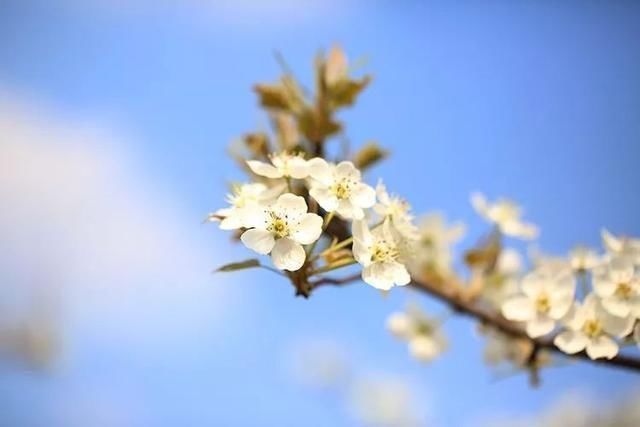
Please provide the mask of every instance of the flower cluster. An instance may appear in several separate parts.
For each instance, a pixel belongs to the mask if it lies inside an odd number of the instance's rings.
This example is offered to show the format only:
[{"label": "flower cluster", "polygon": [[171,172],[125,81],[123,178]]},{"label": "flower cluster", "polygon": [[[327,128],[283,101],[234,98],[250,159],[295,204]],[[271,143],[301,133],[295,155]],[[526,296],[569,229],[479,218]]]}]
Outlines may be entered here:
[{"label": "flower cluster", "polygon": [[[221,229],[241,229],[240,240],[249,248],[262,255],[270,254],[273,264],[277,269],[295,272],[305,267],[307,276],[357,262],[362,266],[362,279],[373,287],[383,290],[408,284],[411,280],[406,265],[408,261],[408,247],[417,234],[409,204],[400,198],[389,195],[381,182],[375,189],[363,181],[361,172],[350,160],[332,164],[319,156],[306,160],[301,153],[283,152],[269,155],[269,161],[248,160],[247,165],[254,175],[263,181],[235,186],[232,194],[227,198],[230,207],[218,210],[210,216],[211,220],[219,220]],[[330,243],[317,253],[312,253],[335,215],[345,223],[351,222],[352,235],[338,242]],[[343,254],[337,259],[328,256],[349,245],[353,246],[350,254]],[[315,264],[322,260],[332,260],[323,267]]]},{"label": "flower cluster", "polygon": [[[638,271],[637,240],[617,238],[603,230],[603,239],[606,252],[601,255],[584,247],[579,247],[570,252],[568,258],[552,257],[538,257],[534,270],[523,277],[520,282],[519,292],[504,301],[502,305],[502,313],[507,319],[525,323],[527,333],[532,339],[547,335],[559,326],[561,330],[554,338],[554,344],[565,353],[574,354],[584,350],[591,359],[605,358],[610,359],[619,354],[619,340],[629,337],[640,316],[640,275]],[[576,289],[579,282],[581,293]],[[636,326],[636,336],[640,334]]]},{"label": "flower cluster", "polygon": [[[218,222],[221,229],[230,230],[248,248],[261,255],[270,255],[273,268],[256,259],[221,266],[221,272],[262,266],[288,279],[296,289],[296,295],[308,297],[322,284],[342,285],[359,279],[382,292],[409,284],[451,307],[455,313],[464,313],[478,319],[488,343],[485,359],[492,365],[508,363],[537,377],[538,370],[550,360],[547,351],[585,355],[592,359],[615,358],[622,343],[640,341],[640,240],[616,236],[603,230],[603,254],[579,245],[565,257],[553,257],[531,250],[529,254],[531,269],[517,250],[504,245],[513,238],[532,242],[539,234],[538,226],[523,220],[523,209],[511,200],[500,198],[491,201],[481,193],[471,194],[471,206],[491,227],[489,232],[456,263],[452,248],[465,235],[465,224],[447,222],[442,214],[432,213],[416,219],[407,200],[389,192],[381,180],[374,187],[362,175],[388,154],[374,142],[365,143],[360,150],[352,152],[345,138],[340,151],[330,147],[330,140],[344,132],[344,125],[337,117],[338,111],[353,104],[372,78],[352,78],[345,52],[335,47],[327,55],[316,58],[315,92],[303,89],[285,65],[285,73],[276,83],[255,85],[260,104],[271,120],[273,133],[257,132],[246,134],[233,148],[231,154],[251,181],[233,186],[227,198],[228,206],[209,215],[208,220]],[[448,347],[440,323],[411,305],[406,311],[392,314],[386,323],[390,333],[407,342],[410,354],[421,361],[431,361]],[[357,268],[357,272],[335,277],[336,270]],[[466,273],[457,272],[466,266]]]},{"label": "flower cluster", "polygon": [[396,337],[408,342],[410,355],[421,361],[427,362],[431,361],[445,351],[448,345],[445,337],[440,328],[441,321],[429,317],[416,305],[409,305],[404,312],[397,312],[390,315],[387,320],[387,329]]}]

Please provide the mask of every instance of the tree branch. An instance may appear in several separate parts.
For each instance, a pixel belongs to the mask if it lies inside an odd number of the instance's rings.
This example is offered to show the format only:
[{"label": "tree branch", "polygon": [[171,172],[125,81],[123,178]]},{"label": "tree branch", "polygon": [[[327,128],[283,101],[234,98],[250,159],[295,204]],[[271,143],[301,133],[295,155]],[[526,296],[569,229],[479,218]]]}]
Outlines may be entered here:
[{"label": "tree branch", "polygon": [[[547,338],[530,338],[519,325],[504,318],[498,314],[482,308],[461,296],[456,290],[458,286],[434,285],[434,281],[423,279],[421,280],[414,280],[410,283],[411,287],[427,294],[447,305],[456,312],[475,319],[482,323],[490,326],[509,336],[530,341],[532,345],[532,355],[537,355],[539,351],[543,349],[557,353],[569,358],[581,360],[600,365],[608,366],[640,372],[640,359],[620,354],[612,359],[591,359],[584,351],[573,355],[564,354],[553,342],[553,337]],[[311,284],[313,289],[326,285],[342,286],[360,280],[360,273],[342,278],[333,278],[327,277],[321,278]]]}]

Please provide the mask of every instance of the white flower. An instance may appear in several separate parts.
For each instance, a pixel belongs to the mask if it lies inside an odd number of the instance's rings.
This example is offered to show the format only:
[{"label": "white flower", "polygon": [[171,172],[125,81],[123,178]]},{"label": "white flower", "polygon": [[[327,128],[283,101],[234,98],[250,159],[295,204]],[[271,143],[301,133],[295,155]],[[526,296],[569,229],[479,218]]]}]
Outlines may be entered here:
[{"label": "white flower", "polygon": [[568,312],[572,305],[575,292],[575,282],[573,276],[568,274],[553,274],[546,270],[535,270],[524,277],[521,282],[521,289],[523,294],[512,297],[506,300],[502,307],[502,313],[509,320],[526,322],[526,331],[529,336],[535,338],[547,334],[553,330],[556,321],[560,319]]},{"label": "white flower", "polygon": [[411,206],[407,201],[397,196],[392,196],[388,193],[384,184],[380,181],[376,187],[376,191],[378,199],[378,203],[374,207],[374,211],[384,219],[389,219],[394,230],[401,236],[406,239],[418,239],[418,230],[413,221],[414,217],[411,213]]},{"label": "white flower", "polygon": [[371,231],[364,220],[355,220],[352,228],[353,236],[353,253],[355,260],[363,266],[362,277],[365,282],[378,289],[388,290],[395,285],[401,286],[409,283],[411,279],[406,268],[400,261],[400,251],[396,241],[390,230],[389,222],[385,221],[382,225]]},{"label": "white flower", "polygon": [[635,266],[640,266],[640,239],[636,238],[622,237],[616,237],[604,228],[601,233],[604,245],[608,253],[613,256],[629,258]]},{"label": "white flower", "polygon": [[594,291],[601,299],[602,305],[607,311],[613,315],[623,317],[631,315],[635,318],[640,318],[640,277],[635,273],[633,265],[628,258],[613,258],[608,265],[594,271],[593,280]]},{"label": "white flower", "polygon": [[492,366],[497,366],[505,363],[514,365],[519,367],[524,365],[531,354],[532,344],[530,340],[521,338],[513,338],[491,327],[481,326],[480,333],[486,336],[486,342],[483,353],[483,359],[486,364]]},{"label": "white flower", "polygon": [[442,215],[436,213],[425,215],[419,223],[418,232],[418,238],[413,245],[415,256],[411,264],[411,270],[417,272],[426,269],[432,269],[442,273],[450,272],[452,259],[451,246],[463,237],[465,230],[464,224],[458,223],[448,227]]},{"label": "white flower", "polygon": [[498,256],[495,267],[491,273],[486,277],[482,291],[482,297],[494,307],[501,307],[505,301],[507,299],[518,293],[518,280],[522,267],[522,258],[518,251],[511,248],[504,248]]},{"label": "white flower", "polygon": [[565,257],[550,255],[542,252],[535,246],[529,248],[529,257],[536,270],[545,270],[553,274],[558,274],[563,273],[570,274],[573,270],[570,261]]},{"label": "white flower", "polygon": [[396,312],[390,315],[387,320],[387,328],[392,334],[398,338],[408,341],[410,354],[420,361],[429,362],[446,350],[447,346],[447,341],[440,329],[440,325],[438,321],[430,318],[415,305],[409,305],[405,312]]},{"label": "white flower", "polygon": [[522,211],[520,207],[511,201],[504,199],[499,199],[493,203],[489,203],[484,195],[480,193],[474,193],[471,197],[471,203],[475,210],[480,215],[487,221],[496,225],[501,232],[507,235],[524,239],[533,239],[537,237],[538,233],[538,229],[535,225],[521,221]]},{"label": "white flower", "polygon": [[372,376],[360,377],[356,376],[347,395],[350,410],[356,421],[355,425],[365,427],[417,427],[426,425],[426,416],[423,412],[425,404],[424,399],[420,399],[416,396],[416,392],[405,379],[397,377],[379,376]]},{"label": "white flower", "polygon": [[278,154],[272,154],[270,157],[271,164],[255,160],[248,160],[247,163],[249,167],[255,174],[273,179],[280,178],[286,178],[305,179],[309,174],[309,169],[308,162],[300,155],[291,154],[285,151]]},{"label": "white flower", "polygon": [[227,195],[226,199],[230,207],[218,210],[209,216],[209,221],[220,221],[219,227],[224,230],[229,230],[238,229],[244,227],[244,216],[245,208],[255,206],[261,206],[273,202],[278,195],[281,194],[285,187],[284,185],[280,185],[269,188],[265,185],[261,183],[247,183],[249,184],[235,185],[231,188],[231,193]]},{"label": "white flower", "polygon": [[605,358],[610,359],[618,354],[619,346],[611,337],[624,337],[631,332],[634,320],[630,317],[619,317],[611,315],[602,306],[595,294],[589,294],[583,304],[576,303],[572,311],[567,317],[565,323],[568,329],[559,334],[554,340],[554,344],[564,352],[570,354],[574,354],[586,349],[586,352],[591,359]]},{"label": "white flower", "polygon": [[311,244],[321,236],[323,219],[314,213],[307,213],[307,206],[304,198],[290,193],[285,193],[279,197],[275,203],[266,207],[255,206],[247,208],[247,213],[245,219],[245,225],[252,228],[244,232],[241,237],[242,242],[249,248],[261,254],[266,254],[270,253],[274,264],[278,269],[293,271],[300,269],[305,260],[305,252],[301,244]]},{"label": "white flower", "polygon": [[314,158],[308,162],[310,173],[312,178],[309,193],[320,205],[326,212],[336,212],[344,219],[364,219],[364,209],[370,208],[375,204],[376,194],[373,188],[361,182],[361,173],[350,161],[344,161],[337,164],[330,164],[321,158]]},{"label": "white flower", "polygon": [[601,264],[601,259],[595,251],[589,248],[582,246],[578,246],[569,252],[569,261],[571,268],[575,271],[582,272],[590,270],[596,267]]}]

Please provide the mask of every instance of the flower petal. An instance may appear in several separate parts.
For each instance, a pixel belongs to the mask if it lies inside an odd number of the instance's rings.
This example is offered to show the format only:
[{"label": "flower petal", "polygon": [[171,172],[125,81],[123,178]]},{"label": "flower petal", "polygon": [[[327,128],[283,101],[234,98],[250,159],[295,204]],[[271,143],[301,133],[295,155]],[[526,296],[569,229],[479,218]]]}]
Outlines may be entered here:
[{"label": "flower petal", "polygon": [[352,203],[361,208],[370,208],[375,204],[376,200],[376,194],[375,190],[371,187],[363,183],[360,183],[353,189],[351,197]]},{"label": "flower petal", "polygon": [[309,175],[314,179],[318,181],[326,186],[330,185],[332,182],[331,165],[322,158],[318,157],[311,159],[307,162],[309,169]]},{"label": "flower petal", "polygon": [[421,361],[428,362],[432,360],[440,354],[441,350],[436,341],[429,337],[423,336],[418,336],[409,341],[409,350],[411,355],[417,359]]},{"label": "flower petal", "polygon": [[474,209],[477,213],[486,218],[488,210],[488,202],[484,194],[480,193],[472,193],[470,199],[471,204]]},{"label": "flower petal", "polygon": [[278,269],[283,270],[296,271],[300,269],[304,263],[306,255],[304,249],[300,244],[289,238],[283,238],[276,241],[271,253],[273,263]]},{"label": "flower petal", "polygon": [[378,289],[383,290],[390,290],[393,286],[393,280],[388,273],[384,264],[380,263],[373,263],[363,268],[362,276],[364,282]]},{"label": "flower petal", "polygon": [[403,286],[408,284],[412,280],[406,268],[403,264],[396,262],[391,262],[389,267],[391,276],[394,283],[398,286]]},{"label": "flower petal", "polygon": [[616,356],[619,350],[618,344],[612,339],[606,335],[600,335],[589,342],[586,347],[586,351],[588,355],[591,359],[605,358],[610,359]]},{"label": "flower petal", "polygon": [[279,178],[283,177],[282,172],[272,165],[262,162],[255,160],[248,160],[247,163],[249,167],[255,174],[269,178]]},{"label": "flower petal", "polygon": [[277,208],[285,211],[289,216],[289,218],[297,216],[301,216],[307,212],[307,206],[306,202],[304,198],[291,193],[286,193],[278,197],[276,204]]},{"label": "flower petal", "polygon": [[341,178],[345,178],[347,177],[353,179],[359,180],[361,175],[360,171],[356,168],[352,162],[348,161],[342,161],[336,165],[335,169],[336,177]]},{"label": "flower petal", "polygon": [[603,299],[601,301],[603,308],[608,311],[611,315],[621,317],[627,317],[630,313],[630,307],[629,302],[625,300],[614,295]]},{"label": "flower petal", "polygon": [[621,338],[626,336],[631,333],[635,320],[632,316],[621,317],[612,315],[603,307],[599,306],[597,309],[597,316],[602,323],[603,329],[610,335]]},{"label": "flower petal", "polygon": [[318,240],[322,232],[323,219],[319,215],[312,213],[308,213],[303,215],[301,220],[297,223],[292,235],[294,240],[301,244],[310,244]]},{"label": "flower petal", "polygon": [[327,187],[317,186],[312,186],[309,191],[309,193],[318,203],[325,211],[330,212],[334,211],[338,208],[339,200],[335,194],[331,193]]},{"label": "flower petal", "polygon": [[268,254],[274,247],[275,242],[274,237],[271,233],[265,230],[259,229],[254,228],[246,231],[241,235],[241,241],[249,248],[260,254]]},{"label": "flower petal", "polygon": [[407,339],[412,335],[413,331],[413,323],[410,317],[406,314],[402,312],[396,312],[391,314],[388,318],[386,322],[386,326],[390,333],[397,337]]},{"label": "flower petal", "polygon": [[371,254],[367,245],[363,244],[359,239],[354,239],[352,247],[352,252],[355,260],[360,264],[364,266],[367,266],[371,264]]},{"label": "flower petal", "polygon": [[288,160],[287,165],[288,171],[288,175],[296,179],[301,179],[305,178],[309,176],[309,167],[307,161],[302,158],[303,157],[295,156]]},{"label": "flower petal", "polygon": [[528,335],[532,338],[536,338],[547,334],[551,332],[554,328],[555,324],[554,320],[547,316],[541,316],[539,315],[534,318],[528,321],[526,327],[526,331]]},{"label": "flower petal", "polygon": [[359,240],[363,244],[367,246],[371,245],[373,242],[373,236],[370,230],[366,221],[364,220],[354,220],[352,224],[352,233],[354,240]]},{"label": "flower petal", "polygon": [[362,209],[353,206],[353,205],[349,199],[343,199],[338,201],[338,205],[336,209],[337,214],[344,219],[362,219],[364,216]]},{"label": "flower petal", "polygon": [[530,299],[525,296],[516,296],[506,300],[502,307],[502,313],[507,319],[515,321],[526,321],[533,318],[535,311],[533,303]]},{"label": "flower petal", "polygon": [[584,350],[589,342],[589,340],[583,332],[579,331],[571,331],[567,330],[557,335],[554,340],[554,343],[559,349],[568,354],[574,354]]}]

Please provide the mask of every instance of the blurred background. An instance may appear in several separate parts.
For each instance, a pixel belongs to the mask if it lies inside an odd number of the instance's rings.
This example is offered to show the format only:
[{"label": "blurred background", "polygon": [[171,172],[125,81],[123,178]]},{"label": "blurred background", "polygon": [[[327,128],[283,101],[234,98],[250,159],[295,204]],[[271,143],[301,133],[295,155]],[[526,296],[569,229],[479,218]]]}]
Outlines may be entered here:
[{"label": "blurred background", "polygon": [[[417,362],[384,330],[384,319],[412,298],[407,291],[392,292],[386,299],[362,283],[343,289],[323,289],[307,300],[293,298],[292,286],[263,270],[212,276],[212,268],[251,256],[215,226],[200,224],[208,212],[222,206],[227,183],[242,176],[225,153],[229,142],[246,131],[267,128],[267,118],[258,110],[251,85],[279,76],[274,50],[281,52],[298,77],[310,84],[313,55],[339,42],[352,57],[360,57],[375,79],[354,110],[341,114],[354,147],[374,138],[392,151],[392,157],[368,175],[370,184],[382,176],[391,190],[409,198],[416,212],[438,210],[468,225],[469,233],[459,248],[470,247],[487,229],[467,202],[472,190],[515,199],[526,208],[526,218],[542,226],[541,248],[562,255],[577,243],[599,246],[599,231],[604,225],[617,234],[640,235],[640,43],[640,3],[631,1],[475,2],[292,0],[128,0],[0,0],[0,426],[354,426],[369,425],[454,426],[541,425],[590,425],[589,412],[639,416],[628,402],[640,391],[639,377],[623,371],[581,363],[544,370],[541,389],[531,389],[525,374],[498,378],[482,362],[483,343],[469,320],[453,318],[447,322],[451,351],[428,366]],[[570,423],[556,414],[586,415]],[[422,299],[423,305],[436,313],[443,308]]]}]

